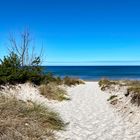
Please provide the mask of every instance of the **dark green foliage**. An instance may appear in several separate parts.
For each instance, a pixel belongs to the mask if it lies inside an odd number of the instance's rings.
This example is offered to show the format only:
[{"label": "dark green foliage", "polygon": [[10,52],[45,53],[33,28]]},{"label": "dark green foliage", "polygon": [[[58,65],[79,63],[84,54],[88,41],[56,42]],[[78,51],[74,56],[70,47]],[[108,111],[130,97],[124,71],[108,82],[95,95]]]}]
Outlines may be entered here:
[{"label": "dark green foliage", "polygon": [[13,68],[13,69],[21,67],[20,66],[20,60],[18,56],[14,53],[13,52],[8,56],[3,58],[5,59],[1,60],[0,59],[2,68]]},{"label": "dark green foliage", "polygon": [[47,84],[52,82],[57,84],[58,85],[64,84],[69,86],[74,85],[83,84],[85,83],[81,80],[68,77],[66,77],[63,79],[62,79],[59,77],[55,77],[52,73],[44,74],[42,68],[39,66],[40,62],[40,57],[35,57],[35,58],[31,63],[30,65],[26,66],[22,66],[21,60],[18,55],[12,52],[9,56],[3,58],[5,59],[1,60],[0,69],[0,85],[3,84],[9,84],[24,83],[28,81],[33,83],[37,85],[43,84]]},{"label": "dark green foliage", "polygon": [[16,54],[12,52],[9,56],[3,58],[5,59],[1,60],[0,61],[1,61],[0,70],[0,84],[5,84],[9,83],[10,84],[23,83],[27,81],[30,81],[34,83],[35,84],[40,84],[43,79],[42,72],[42,70],[40,66],[38,66],[40,62],[40,59],[38,58],[34,58],[36,59],[32,62],[31,66],[27,66],[21,67],[21,63],[20,59]]},{"label": "dark green foliage", "polygon": [[32,62],[30,66],[21,66],[21,62],[20,58],[16,54],[12,52],[9,56],[3,58],[5,59],[1,60],[0,69],[0,85],[3,84],[9,84],[24,83],[28,81],[29,81],[37,85],[43,84],[47,84],[51,82],[53,82],[57,84],[62,84],[62,81],[60,77],[54,77],[53,74],[49,73],[45,75],[46,74],[43,74],[42,68],[39,66],[40,62],[40,58],[38,57],[35,58]]}]

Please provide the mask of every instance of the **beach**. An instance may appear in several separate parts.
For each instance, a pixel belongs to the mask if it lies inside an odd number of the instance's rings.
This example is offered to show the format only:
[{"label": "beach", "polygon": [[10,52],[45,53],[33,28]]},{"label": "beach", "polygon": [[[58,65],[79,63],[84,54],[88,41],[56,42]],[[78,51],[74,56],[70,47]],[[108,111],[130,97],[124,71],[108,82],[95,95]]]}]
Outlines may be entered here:
[{"label": "beach", "polygon": [[132,121],[132,117],[131,113],[129,116],[125,111],[125,114],[123,109],[118,112],[117,109],[112,106],[107,100],[110,96],[109,93],[104,93],[106,92],[101,91],[98,85],[98,82],[86,82],[86,84],[77,86],[76,87],[68,88],[68,92],[71,98],[71,100],[58,103],[52,104],[53,108],[58,111],[64,120],[69,123],[68,127],[67,127],[66,131],[57,133],[57,139],[62,140],[116,140],[133,140],[131,139],[139,140],[140,138],[140,131],[139,133],[140,124],[138,119],[139,115],[139,111],[133,116],[137,122]]},{"label": "beach", "polygon": [[1,0],[0,16],[1,18],[0,27],[0,140],[140,140],[140,0],[48,0]]},{"label": "beach", "polygon": [[[72,87],[64,86],[67,91],[70,100],[66,100],[61,102],[52,100],[49,100],[40,94],[38,89],[39,88],[30,83],[21,84],[11,87],[5,87],[1,93],[7,96],[11,96],[15,97],[19,100],[22,100],[28,103],[29,107],[32,102],[48,107],[52,110],[59,113],[61,117],[67,125],[66,126],[65,130],[61,131],[55,132],[55,136],[56,140],[134,140],[140,140],[140,121],[139,123],[140,114],[139,107],[133,105],[129,102],[129,98],[125,98],[124,93],[125,93],[125,89],[118,90],[110,92],[110,90],[105,91],[101,91],[101,88],[99,87],[99,83],[94,81],[95,82],[85,82],[85,84],[81,84],[76,86],[70,86]],[[112,105],[108,100],[109,96],[115,94],[121,99],[117,105]]]}]

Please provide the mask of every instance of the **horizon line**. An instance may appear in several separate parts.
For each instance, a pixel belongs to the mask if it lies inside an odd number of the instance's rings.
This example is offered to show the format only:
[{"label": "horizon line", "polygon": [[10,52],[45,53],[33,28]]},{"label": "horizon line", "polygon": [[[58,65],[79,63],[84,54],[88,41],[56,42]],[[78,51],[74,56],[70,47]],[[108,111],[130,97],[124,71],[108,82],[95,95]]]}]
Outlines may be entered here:
[{"label": "horizon line", "polygon": [[114,60],[112,61],[108,60],[102,61],[103,60],[99,61],[41,61],[44,62],[55,64],[59,64],[57,63],[61,64],[59,63],[65,64],[63,63],[67,64],[74,63],[72,64],[81,63],[140,63],[140,60],[130,60],[118,61]]}]

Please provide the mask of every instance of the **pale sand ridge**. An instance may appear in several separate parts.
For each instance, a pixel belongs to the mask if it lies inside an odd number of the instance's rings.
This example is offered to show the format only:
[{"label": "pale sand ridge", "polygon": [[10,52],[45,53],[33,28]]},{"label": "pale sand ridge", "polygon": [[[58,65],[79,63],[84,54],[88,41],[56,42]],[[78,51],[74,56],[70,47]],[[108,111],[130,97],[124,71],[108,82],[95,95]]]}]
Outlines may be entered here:
[{"label": "pale sand ridge", "polygon": [[[98,82],[87,82],[83,85],[80,85],[72,87],[67,87],[68,94],[70,95],[71,99],[70,101],[65,101],[61,102],[55,101],[50,101],[44,97],[40,95],[38,88],[29,83],[18,85],[12,88],[4,87],[4,90],[0,92],[9,96],[13,95],[17,97],[18,99],[26,101],[31,101],[43,104],[50,107],[59,112],[61,116],[65,122],[70,122],[66,129],[67,130],[56,133],[56,140],[140,140],[140,111],[139,107],[133,107],[131,103],[127,104],[127,108],[124,108],[123,102],[118,104],[117,108],[111,105],[107,100],[110,96],[110,94],[106,92],[106,93],[101,91],[98,85]],[[125,93],[118,92],[120,93],[112,93],[115,94],[121,94],[121,96]],[[133,113],[129,113],[129,107]],[[128,111],[125,110],[128,109]]]},{"label": "pale sand ridge", "polygon": [[107,101],[108,97],[109,99],[109,94],[102,92],[99,87],[97,82],[86,82],[86,84],[84,85],[80,85],[72,88],[68,88],[68,92],[71,97],[71,101],[67,101],[59,103],[54,104],[54,102],[52,105],[61,115],[63,119],[67,122],[71,122],[70,123],[67,128],[67,130],[63,132],[60,132],[56,135],[58,135],[57,139],[64,140],[134,140],[139,140],[140,138],[140,133],[133,132],[136,130],[131,129],[132,124],[128,120],[127,124],[123,119],[115,110]]}]

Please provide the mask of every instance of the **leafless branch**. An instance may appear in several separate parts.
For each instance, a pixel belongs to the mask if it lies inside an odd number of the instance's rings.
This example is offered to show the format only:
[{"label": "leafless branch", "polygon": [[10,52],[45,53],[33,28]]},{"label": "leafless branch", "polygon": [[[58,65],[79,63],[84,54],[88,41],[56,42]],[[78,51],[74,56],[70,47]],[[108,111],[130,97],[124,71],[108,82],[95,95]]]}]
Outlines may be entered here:
[{"label": "leafless branch", "polygon": [[30,34],[28,30],[24,30],[26,31],[22,32],[20,37],[21,37],[18,43],[18,39],[17,41],[16,38],[12,35],[11,34],[9,38],[10,44],[10,48],[7,49],[11,52],[12,52],[16,53],[19,57],[21,60],[21,66],[31,65],[32,63],[35,59],[35,58],[39,57],[40,59],[44,59],[42,58],[43,54],[43,45],[42,47],[39,55],[36,55],[35,52],[35,46],[32,46],[32,42]]}]

